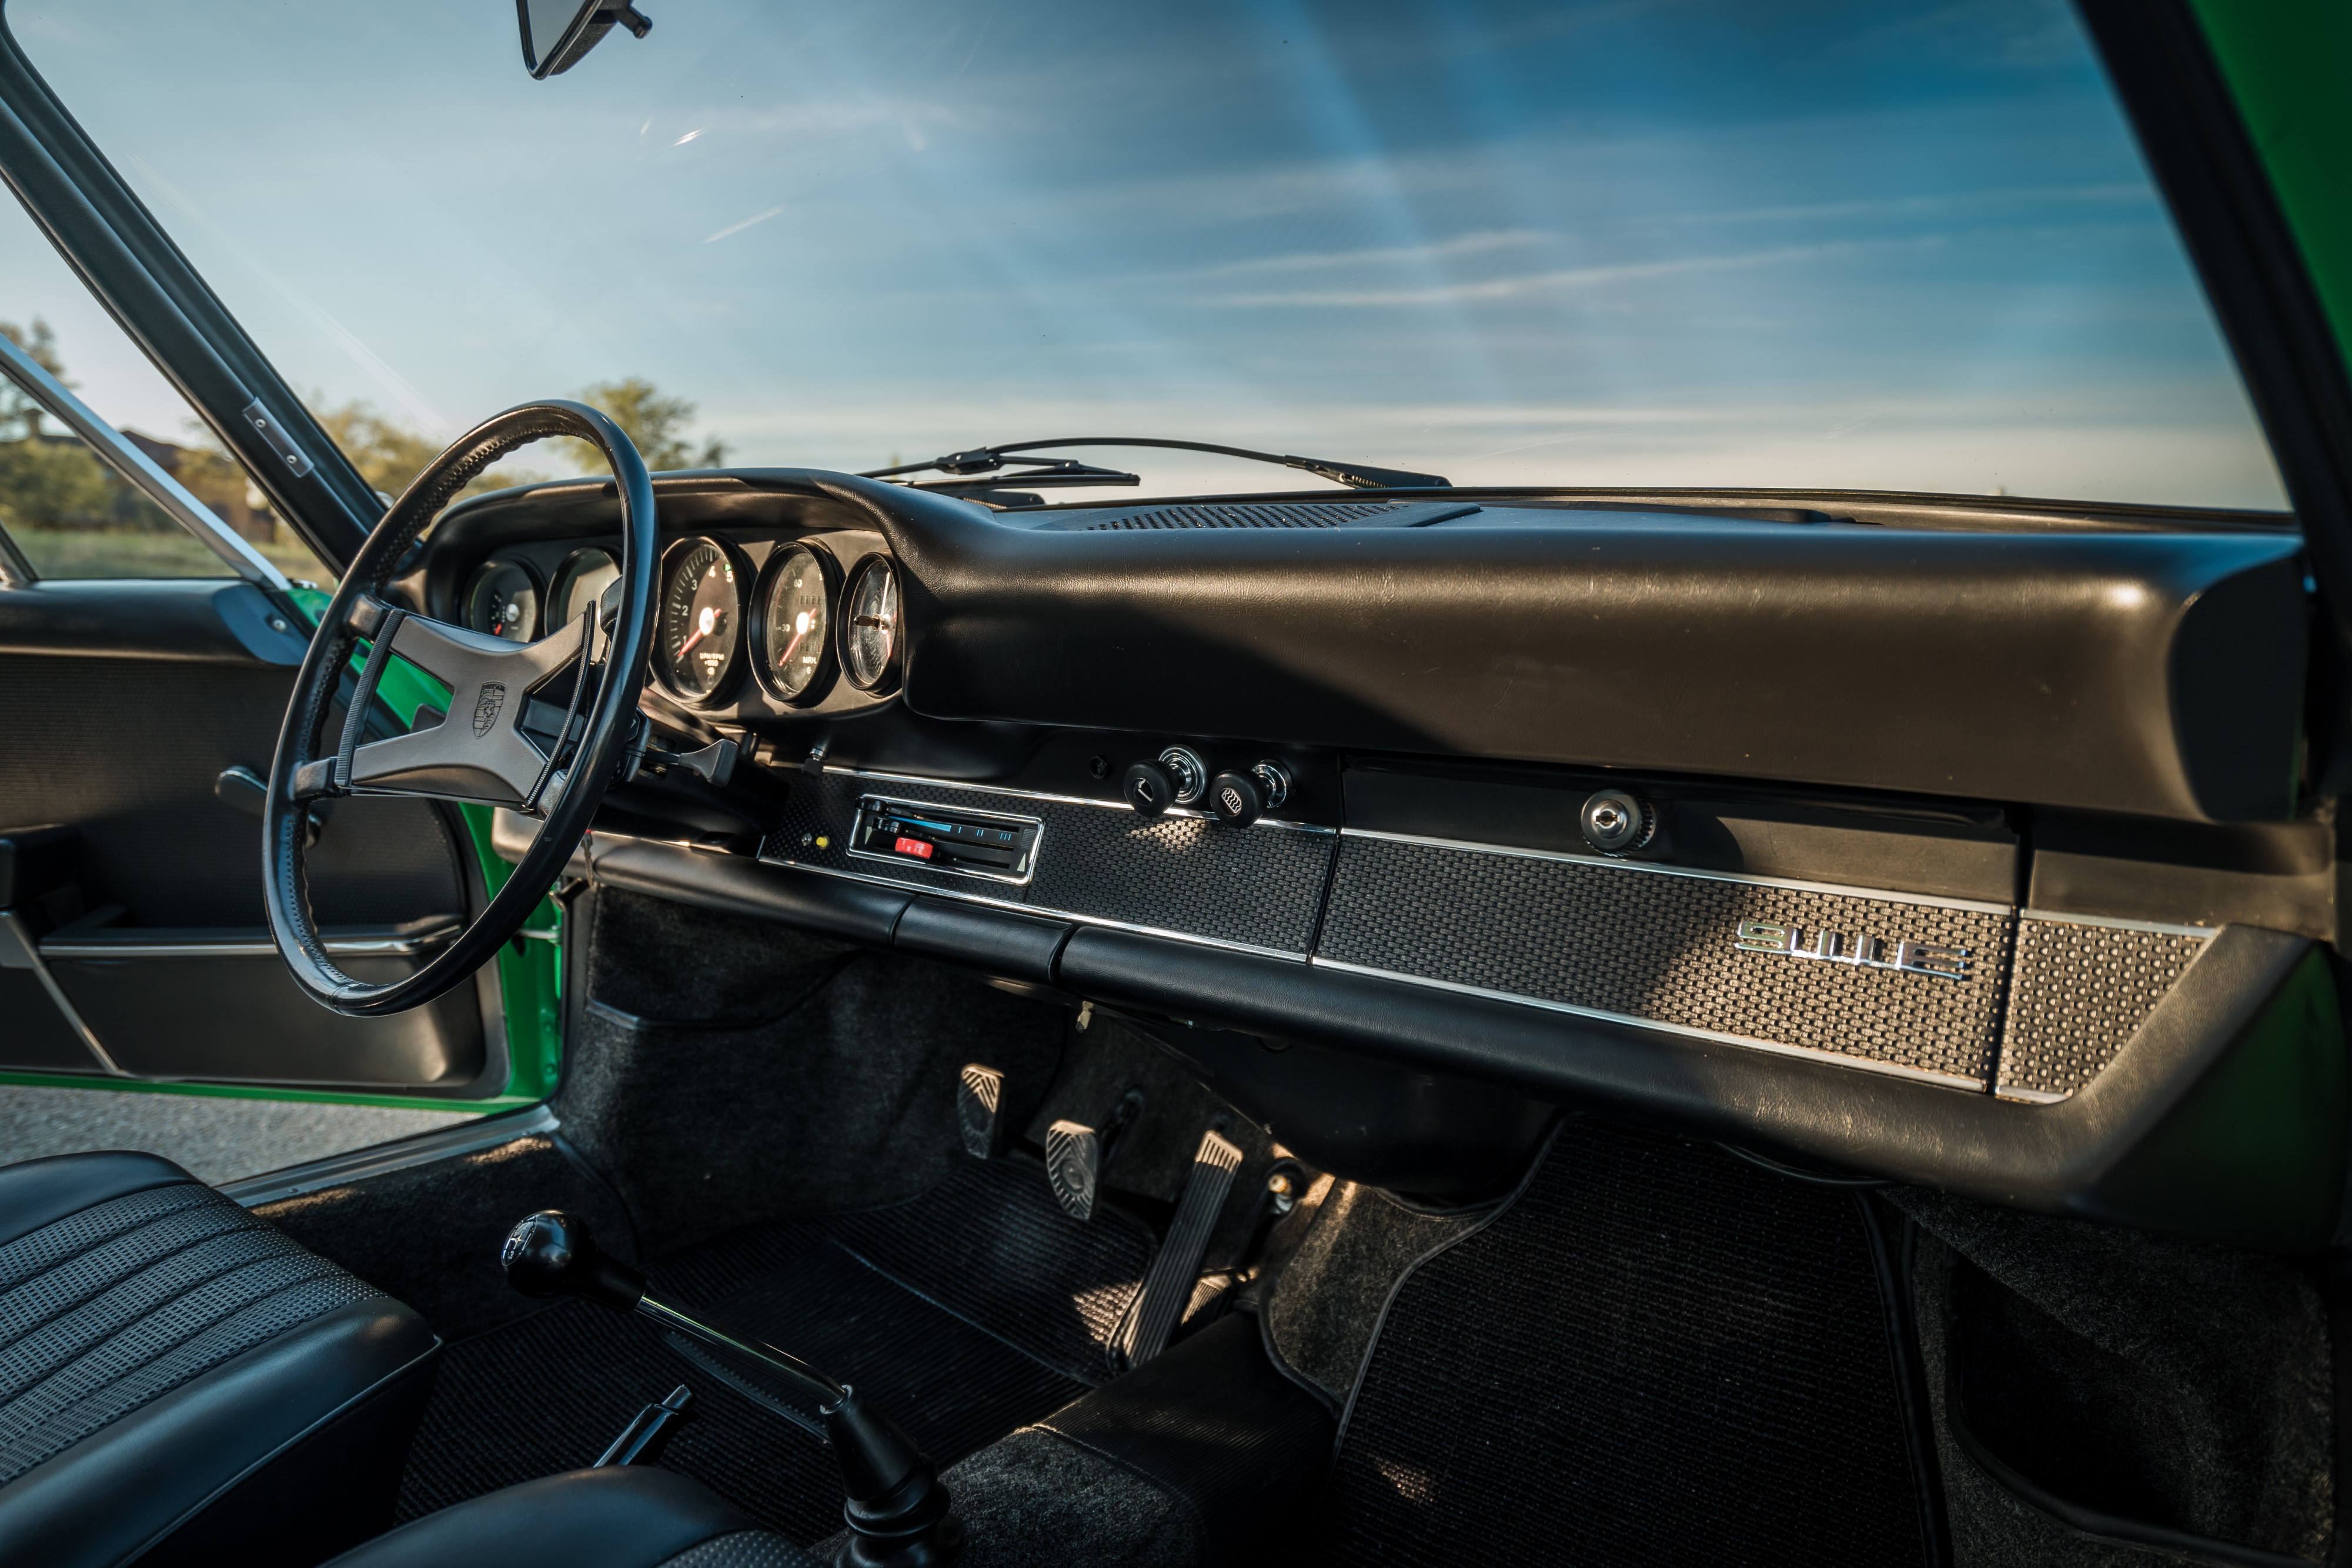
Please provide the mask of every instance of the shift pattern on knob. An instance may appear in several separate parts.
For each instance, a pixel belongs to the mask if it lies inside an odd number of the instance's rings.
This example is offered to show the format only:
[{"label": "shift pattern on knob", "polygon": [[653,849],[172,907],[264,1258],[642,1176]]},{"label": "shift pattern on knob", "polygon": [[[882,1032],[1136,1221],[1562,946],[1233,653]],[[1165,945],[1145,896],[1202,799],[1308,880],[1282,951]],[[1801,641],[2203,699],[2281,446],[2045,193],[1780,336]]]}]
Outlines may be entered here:
[{"label": "shift pattern on knob", "polygon": [[540,1300],[566,1295],[580,1296],[625,1312],[634,1311],[645,1293],[645,1278],[631,1268],[602,1253],[584,1222],[560,1211],[549,1210],[531,1215],[517,1225],[501,1244],[500,1261],[509,1286],[521,1294]]}]

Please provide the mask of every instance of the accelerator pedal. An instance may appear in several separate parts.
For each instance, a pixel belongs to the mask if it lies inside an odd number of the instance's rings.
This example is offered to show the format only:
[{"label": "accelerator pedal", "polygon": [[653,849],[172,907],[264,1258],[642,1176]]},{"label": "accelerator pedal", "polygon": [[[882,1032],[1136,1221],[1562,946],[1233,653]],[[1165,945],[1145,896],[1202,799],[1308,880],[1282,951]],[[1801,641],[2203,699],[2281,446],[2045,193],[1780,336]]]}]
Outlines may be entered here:
[{"label": "accelerator pedal", "polygon": [[964,1150],[972,1157],[986,1160],[1003,1153],[1005,1133],[1002,1122],[1004,1073],[979,1063],[968,1063],[961,1070],[957,1095],[958,1121]]},{"label": "accelerator pedal", "polygon": [[1137,1306],[1129,1319],[1120,1347],[1130,1367],[1139,1366],[1161,1353],[1190,1303],[1207,1248],[1244,1155],[1242,1149],[1213,1129],[1204,1134],[1182,1190],[1167,1235],[1152,1262]]}]

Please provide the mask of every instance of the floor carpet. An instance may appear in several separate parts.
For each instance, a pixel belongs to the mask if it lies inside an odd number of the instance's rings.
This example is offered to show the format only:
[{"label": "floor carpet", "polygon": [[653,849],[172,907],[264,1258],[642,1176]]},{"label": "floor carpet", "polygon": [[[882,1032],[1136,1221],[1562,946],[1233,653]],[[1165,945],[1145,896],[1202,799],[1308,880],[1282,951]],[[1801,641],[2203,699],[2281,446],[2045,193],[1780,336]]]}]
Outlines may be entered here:
[{"label": "floor carpet", "polygon": [[1395,1293],[1345,1426],[1327,1502],[1327,1560],[1349,1565],[1481,1563],[1871,1568],[1923,1562],[1927,1549],[1880,1291],[1854,1193],[1776,1176],[1710,1148],[1571,1122],[1520,1197],[1491,1223],[1421,1266]]}]

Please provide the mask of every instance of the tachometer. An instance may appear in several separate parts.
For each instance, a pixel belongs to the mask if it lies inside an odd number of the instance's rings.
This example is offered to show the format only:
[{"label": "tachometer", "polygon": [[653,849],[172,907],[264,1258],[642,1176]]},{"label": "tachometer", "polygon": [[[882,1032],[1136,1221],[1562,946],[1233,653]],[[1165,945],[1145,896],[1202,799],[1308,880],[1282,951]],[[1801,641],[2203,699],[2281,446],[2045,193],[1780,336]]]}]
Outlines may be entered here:
[{"label": "tachometer", "polygon": [[537,635],[539,602],[538,582],[526,567],[515,562],[495,559],[484,561],[468,578],[462,599],[461,623],[471,630],[518,642],[529,642]]},{"label": "tachometer", "polygon": [[549,626],[557,629],[576,620],[584,609],[598,601],[604,593],[622,575],[614,557],[604,549],[591,547],[575,551],[562,564],[549,593]]},{"label": "tachometer", "polygon": [[781,545],[767,566],[760,595],[755,670],[769,692],[786,703],[801,703],[821,695],[832,658],[832,587],[825,559],[806,545]]},{"label": "tachometer", "polygon": [[734,557],[725,546],[709,538],[692,538],[672,546],[664,566],[656,672],[673,695],[699,706],[722,698],[735,674],[741,647],[742,589]]},{"label": "tachometer", "polygon": [[844,670],[851,683],[861,690],[878,694],[896,686],[900,653],[900,592],[894,565],[886,556],[869,556],[855,569],[845,595],[839,642]]}]

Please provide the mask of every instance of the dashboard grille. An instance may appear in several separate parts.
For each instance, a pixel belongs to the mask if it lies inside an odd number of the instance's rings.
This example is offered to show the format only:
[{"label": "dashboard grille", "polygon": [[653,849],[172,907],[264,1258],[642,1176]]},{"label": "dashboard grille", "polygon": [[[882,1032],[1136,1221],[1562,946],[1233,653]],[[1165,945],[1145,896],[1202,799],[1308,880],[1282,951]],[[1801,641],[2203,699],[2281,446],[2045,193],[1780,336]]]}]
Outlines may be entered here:
[{"label": "dashboard grille", "polygon": [[[1769,885],[1667,874],[1620,866],[1350,836],[1343,841],[1317,958],[1772,1044],[1808,1049],[1982,1085],[1992,1075],[1999,988],[2011,941],[2008,914]],[[1820,928],[1879,937],[1890,951],[1898,939],[1967,948],[1968,977],[1956,979],[1737,949],[1738,926],[1752,920],[1800,926],[1809,942]]]},{"label": "dashboard grille", "polygon": [[1088,525],[1085,531],[1199,528],[1337,528],[1347,522],[1396,513],[1424,503],[1318,502],[1286,504],[1184,504],[1149,508]]},{"label": "dashboard grille", "polygon": [[[1336,835],[1265,824],[1237,830],[1192,817],[1141,818],[1116,801],[1100,805],[1049,800],[1016,793],[831,772],[795,786],[783,811],[783,826],[762,845],[762,860],[855,874],[919,888],[1288,953],[1306,954]],[[859,800],[868,794],[940,807],[1031,817],[1042,821],[1032,880],[1024,885],[927,870],[914,863],[853,859],[845,852]]]},{"label": "dashboard grille", "polygon": [[1997,1090],[2045,1097],[2070,1096],[2106,1066],[2172,988],[2208,940],[2207,936],[2036,919],[2020,922],[2015,967],[1996,1083]]}]

